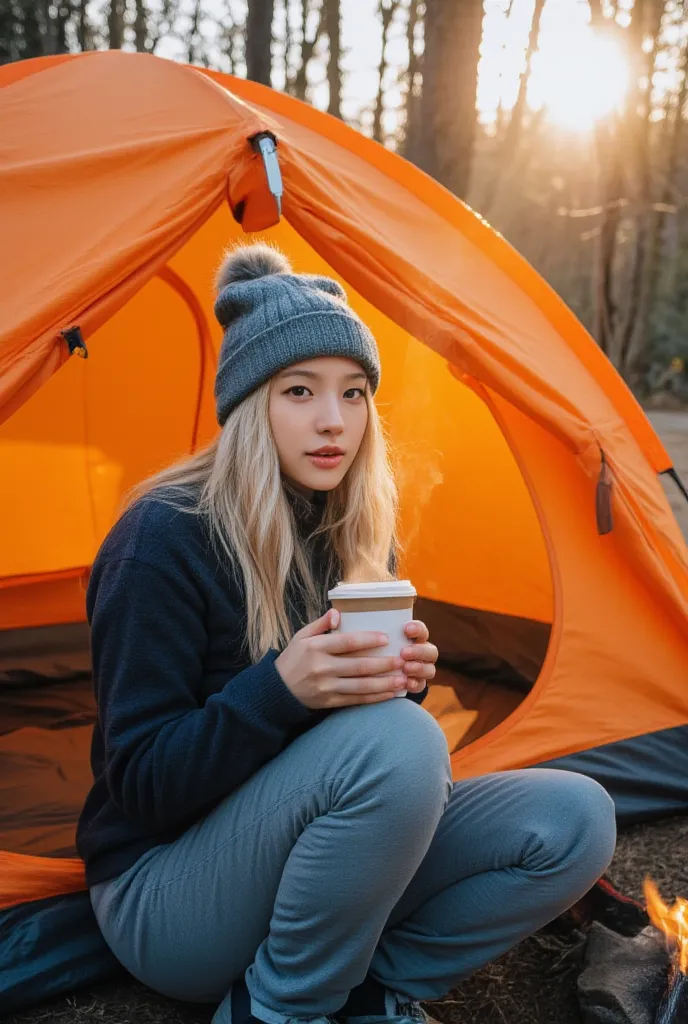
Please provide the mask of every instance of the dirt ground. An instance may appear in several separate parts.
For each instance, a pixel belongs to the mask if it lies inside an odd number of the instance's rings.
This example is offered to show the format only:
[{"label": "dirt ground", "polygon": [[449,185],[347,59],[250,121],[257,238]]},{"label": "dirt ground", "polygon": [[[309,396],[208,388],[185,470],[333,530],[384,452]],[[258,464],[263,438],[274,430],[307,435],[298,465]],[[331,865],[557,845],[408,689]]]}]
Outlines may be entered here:
[{"label": "dirt ground", "polygon": [[[578,934],[546,930],[525,942],[457,987],[443,1000],[425,1007],[444,1024],[582,1024],[576,994],[576,979],[580,966],[581,949]],[[165,1000],[126,976],[117,980],[36,1006],[33,1010],[4,1020],[6,1024],[208,1024],[212,1015],[210,1008]],[[688,896],[688,816],[622,829],[610,874],[615,884],[625,892],[640,898],[643,877],[651,873],[667,900],[679,895]],[[651,419],[662,437],[682,479],[688,484],[688,412],[651,412]],[[666,493],[688,538],[688,503],[671,480],[663,478]]]}]

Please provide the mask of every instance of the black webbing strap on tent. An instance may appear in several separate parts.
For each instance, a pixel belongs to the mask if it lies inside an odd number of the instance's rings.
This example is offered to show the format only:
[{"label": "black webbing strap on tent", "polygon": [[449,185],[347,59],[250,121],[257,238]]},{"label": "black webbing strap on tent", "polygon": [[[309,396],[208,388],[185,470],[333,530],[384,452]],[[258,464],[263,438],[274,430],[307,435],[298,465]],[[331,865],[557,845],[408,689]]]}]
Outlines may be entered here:
[{"label": "black webbing strap on tent", "polygon": [[688,490],[679,476],[674,467],[671,467],[663,472],[659,475],[669,475],[675,482],[681,492],[688,502]]}]

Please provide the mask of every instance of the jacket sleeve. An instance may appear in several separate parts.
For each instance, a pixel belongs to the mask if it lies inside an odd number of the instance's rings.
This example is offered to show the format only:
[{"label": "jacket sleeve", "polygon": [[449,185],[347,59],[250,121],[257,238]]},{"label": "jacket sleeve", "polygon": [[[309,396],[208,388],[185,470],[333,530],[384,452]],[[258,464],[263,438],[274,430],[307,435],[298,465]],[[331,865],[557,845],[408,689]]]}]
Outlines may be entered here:
[{"label": "jacket sleeve", "polygon": [[239,672],[203,703],[198,699],[207,639],[203,599],[191,580],[178,578],[135,559],[123,559],[102,564],[89,603],[93,665],[99,721],[103,733],[106,780],[112,799],[131,820],[162,831],[191,821],[244,782],[288,743],[290,730],[309,719],[312,712],[289,691],[274,665],[278,652],[270,651],[261,661]]}]

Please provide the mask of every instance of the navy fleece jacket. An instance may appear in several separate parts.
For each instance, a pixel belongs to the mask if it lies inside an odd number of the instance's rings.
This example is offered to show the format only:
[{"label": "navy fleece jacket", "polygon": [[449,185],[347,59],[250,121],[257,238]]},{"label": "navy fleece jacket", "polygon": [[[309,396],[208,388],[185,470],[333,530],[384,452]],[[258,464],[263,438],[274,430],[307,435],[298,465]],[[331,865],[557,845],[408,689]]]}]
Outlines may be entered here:
[{"label": "navy fleece jacket", "polygon": [[[333,712],[306,708],[288,689],[273,663],[280,652],[272,650],[256,664],[251,664],[245,648],[245,619],[242,590],[213,549],[203,520],[149,496],[132,505],[107,536],[94,562],[87,594],[97,718],[92,740],[91,763],[94,779],[77,826],[77,850],[85,862],[88,886],[120,875],[151,847],[173,841],[303,732]],[[323,561],[314,549],[313,562],[316,574]],[[407,696],[420,704],[428,691]]]}]

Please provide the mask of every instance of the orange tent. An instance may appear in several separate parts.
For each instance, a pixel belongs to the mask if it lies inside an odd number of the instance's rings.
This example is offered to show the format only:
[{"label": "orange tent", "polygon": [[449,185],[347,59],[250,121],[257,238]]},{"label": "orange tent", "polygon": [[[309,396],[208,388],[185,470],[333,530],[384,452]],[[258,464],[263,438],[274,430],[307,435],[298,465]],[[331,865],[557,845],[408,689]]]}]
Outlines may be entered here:
[{"label": "orange tent", "polygon": [[[52,898],[84,886],[80,861],[71,858],[75,815],[88,783],[89,696],[75,685],[88,671],[83,581],[126,488],[214,436],[212,385],[220,334],[212,314],[212,277],[223,247],[250,231],[277,242],[298,269],[337,276],[378,339],[384,366],[379,401],[397,456],[405,566],[421,596],[418,609],[441,650],[441,670],[426,703],[447,733],[456,777],[549,762],[646,737],[674,736],[688,721],[688,552],[657,477],[672,465],[643,411],[581,324],[530,266],[479,217],[416,168],[324,113],[253,83],[143,55],[111,51],[53,57],[0,67],[0,201],[6,255],[0,315],[0,465],[5,499],[0,506],[0,708],[11,692],[14,710],[0,740],[0,764],[23,765],[25,774],[5,790],[12,811],[0,816],[0,909]],[[280,212],[275,160],[260,153],[259,139],[275,139],[283,192]],[[75,723],[59,718],[60,708],[86,716]],[[45,728],[35,709],[56,714]],[[52,699],[68,690],[74,703]]]}]

